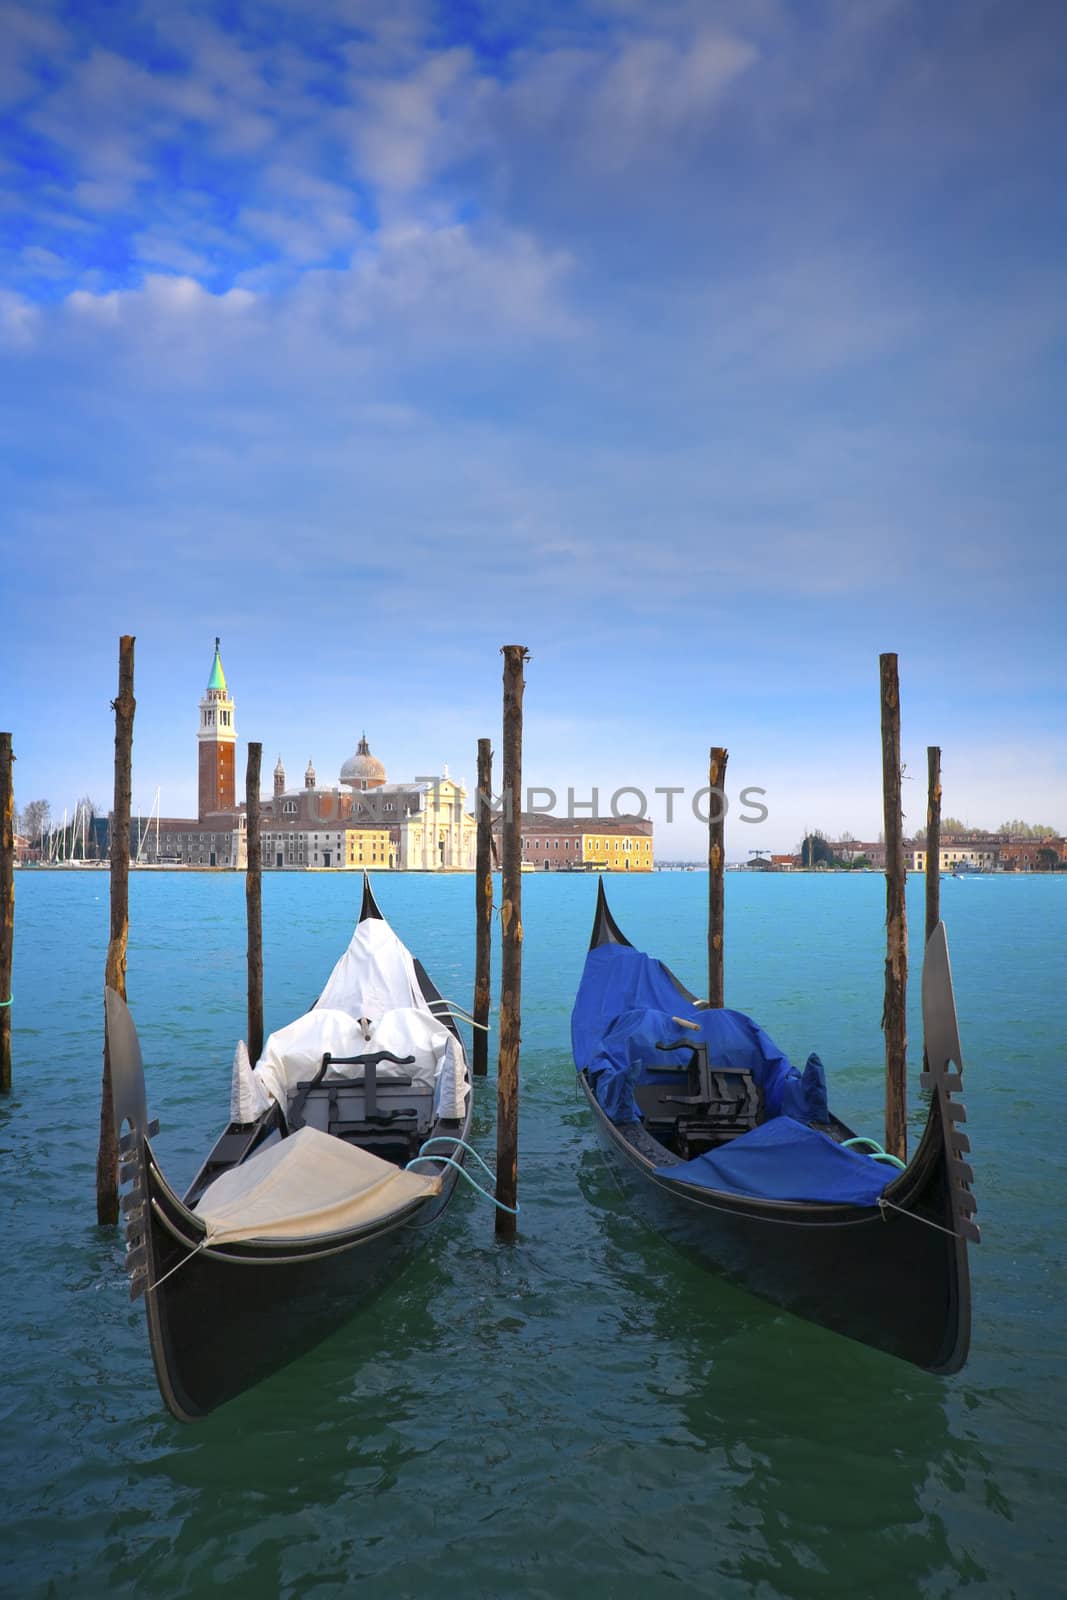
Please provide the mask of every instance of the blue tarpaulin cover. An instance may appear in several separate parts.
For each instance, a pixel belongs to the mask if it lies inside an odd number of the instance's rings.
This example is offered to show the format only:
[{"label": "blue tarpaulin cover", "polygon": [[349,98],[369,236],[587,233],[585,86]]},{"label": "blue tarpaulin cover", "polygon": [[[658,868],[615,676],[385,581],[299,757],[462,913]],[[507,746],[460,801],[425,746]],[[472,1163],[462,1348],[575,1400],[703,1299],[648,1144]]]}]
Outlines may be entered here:
[{"label": "blue tarpaulin cover", "polygon": [[788,1201],[834,1202],[873,1206],[897,1171],[884,1163],[835,1143],[830,1137],[785,1115],[778,1117],[686,1163],[656,1169],[660,1177],[745,1196]]},{"label": "blue tarpaulin cover", "polygon": [[[713,1067],[749,1070],[763,1094],[766,1117],[777,1117],[783,1110],[803,1120],[826,1120],[825,1082],[821,1062],[811,1057],[803,1078],[760,1026],[743,1013],[724,1009],[699,1009],[682,995],[662,963],[629,946],[608,943],[589,951],[572,1015],[572,1046],[577,1070],[586,1070],[599,1104],[615,1124],[641,1120],[632,1091],[635,1083],[684,1081],[688,1052],[696,1043],[706,1042]],[[682,1039],[688,1048],[675,1055],[655,1048],[660,1041]],[[646,1072],[649,1065],[665,1066],[675,1062],[680,1069],[678,1078]],[[677,1016],[696,1025],[695,1031],[671,1020]]]}]

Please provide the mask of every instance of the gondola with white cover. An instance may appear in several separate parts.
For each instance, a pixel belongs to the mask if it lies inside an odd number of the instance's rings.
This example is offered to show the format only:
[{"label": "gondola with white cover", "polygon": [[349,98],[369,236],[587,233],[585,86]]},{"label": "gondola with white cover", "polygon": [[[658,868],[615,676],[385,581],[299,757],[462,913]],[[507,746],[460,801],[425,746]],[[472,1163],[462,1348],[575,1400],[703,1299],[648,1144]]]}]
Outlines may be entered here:
[{"label": "gondola with white cover", "polygon": [[358,1310],[425,1240],[450,1201],[462,1162],[472,1113],[470,1071],[453,1009],[382,917],[365,879],[363,904],[353,937],[312,1009],[269,1037],[254,1068],[243,1043],[236,1047],[229,1122],[183,1199],[167,1183],[153,1150],[140,1048],[130,1012],[117,993],[105,991],[115,1122],[120,1142],[131,1297],[145,1299],[150,1343],[162,1398],[174,1416],[185,1421],[201,1417],[309,1349],[340,1322]]}]

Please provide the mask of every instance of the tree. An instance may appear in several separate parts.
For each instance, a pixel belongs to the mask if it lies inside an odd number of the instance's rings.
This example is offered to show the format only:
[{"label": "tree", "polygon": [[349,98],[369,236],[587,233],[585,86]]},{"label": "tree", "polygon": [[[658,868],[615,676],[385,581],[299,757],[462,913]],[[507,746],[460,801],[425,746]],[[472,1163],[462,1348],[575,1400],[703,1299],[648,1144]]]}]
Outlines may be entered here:
[{"label": "tree", "polygon": [[22,826],[24,834],[32,844],[40,844],[50,825],[50,804],[47,800],[39,799],[28,803],[22,813]]},{"label": "tree", "polygon": [[800,845],[801,866],[807,867],[833,864],[833,851],[821,830],[816,830],[811,834],[807,835]]},{"label": "tree", "polygon": [[1025,839],[1040,839],[1059,836],[1060,831],[1054,827],[1042,824],[1029,824],[1019,819],[1004,822],[1000,825],[999,832],[1015,837]]},{"label": "tree", "polygon": [[942,819],[941,826],[942,840],[947,835],[970,834],[976,831],[964,822],[956,818],[948,817]]},{"label": "tree", "polygon": [[1059,857],[1057,852],[1052,846],[1046,846],[1039,849],[1037,853],[1039,862],[1043,864],[1046,870],[1051,871],[1055,870],[1059,862]]}]

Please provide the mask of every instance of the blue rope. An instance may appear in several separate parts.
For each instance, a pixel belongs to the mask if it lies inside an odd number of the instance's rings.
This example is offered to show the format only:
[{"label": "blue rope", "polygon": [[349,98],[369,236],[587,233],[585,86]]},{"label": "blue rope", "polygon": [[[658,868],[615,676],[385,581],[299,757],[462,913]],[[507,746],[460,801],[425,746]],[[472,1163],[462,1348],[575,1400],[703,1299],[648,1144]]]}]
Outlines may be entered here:
[{"label": "blue rope", "polygon": [[866,1152],[872,1159],[890,1164],[901,1170],[906,1170],[906,1163],[885,1151],[879,1142],[873,1139],[862,1136],[858,1136],[842,1142],[842,1148],[850,1148],[860,1145],[864,1145],[870,1147]]},{"label": "blue rope", "polygon": [[13,1002],[13,996],[10,996],[6,1001],[0,1002],[0,1008],[12,1006]]},{"label": "blue rope", "polygon": [[407,1163],[405,1170],[409,1170],[419,1162],[432,1161],[454,1168],[458,1174],[466,1180],[476,1191],[499,1209],[513,1215],[518,1215],[520,1207],[511,1208],[499,1201],[485,1189],[457,1162],[450,1157],[438,1156],[425,1156],[419,1155]]},{"label": "blue rope", "polygon": [[457,1136],[447,1135],[431,1137],[420,1146],[419,1157],[425,1154],[432,1145],[442,1142],[447,1142],[453,1145],[453,1155],[456,1149],[463,1149],[476,1160],[495,1185],[496,1175],[481,1156],[473,1147]]}]

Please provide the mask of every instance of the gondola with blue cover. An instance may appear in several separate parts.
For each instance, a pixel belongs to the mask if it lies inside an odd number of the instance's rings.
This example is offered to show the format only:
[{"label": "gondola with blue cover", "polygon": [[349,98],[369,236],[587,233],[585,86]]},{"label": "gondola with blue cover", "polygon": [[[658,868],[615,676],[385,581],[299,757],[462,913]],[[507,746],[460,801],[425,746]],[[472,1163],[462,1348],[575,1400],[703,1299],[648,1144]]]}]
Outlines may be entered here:
[{"label": "gondola with blue cover", "polygon": [[979,1241],[960,1090],[962,1066],[945,930],[939,923],[926,946],[922,983],[926,1061],[921,1083],[930,1094],[925,1128],[910,1163],[903,1169],[869,1140],[860,1139],[828,1109],[823,1064],[813,1055],[799,1072],[752,1018],[698,1001],[662,963],[634,948],[615,923],[600,883],[592,937],[571,1020],[577,1076],[603,1143],[646,1221],[723,1275],[796,1314],[938,1374],[956,1373],[966,1360],[971,1330],[967,1243]]}]

